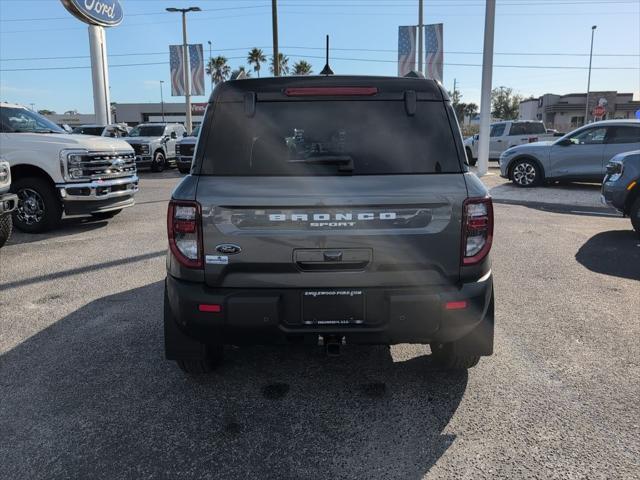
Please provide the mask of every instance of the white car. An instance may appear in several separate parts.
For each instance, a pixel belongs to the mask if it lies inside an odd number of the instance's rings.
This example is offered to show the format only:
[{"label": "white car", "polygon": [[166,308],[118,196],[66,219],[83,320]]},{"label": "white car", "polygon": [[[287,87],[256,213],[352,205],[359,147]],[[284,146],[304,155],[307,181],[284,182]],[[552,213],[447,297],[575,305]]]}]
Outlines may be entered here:
[{"label": "white car", "polygon": [[129,130],[126,125],[120,124],[113,124],[109,125],[81,125],[73,128],[71,133],[78,134],[109,137],[115,138],[126,137],[128,134]]},{"label": "white car", "polygon": [[[490,136],[489,159],[498,160],[503,152],[512,146],[552,139],[554,134],[548,133],[543,122],[539,121],[503,121],[491,124]],[[478,134],[467,138],[464,142],[466,154],[470,165],[475,165],[478,157]]]},{"label": "white car", "polygon": [[134,196],[138,189],[134,150],[126,141],[112,138],[67,134],[59,127],[39,114],[17,104],[0,103],[0,154],[10,165],[12,178],[11,191],[18,195],[18,205],[13,214],[13,224],[22,231],[36,233],[55,228],[59,223],[63,213],[70,215],[89,214],[97,218],[110,218],[125,208],[134,205]]}]

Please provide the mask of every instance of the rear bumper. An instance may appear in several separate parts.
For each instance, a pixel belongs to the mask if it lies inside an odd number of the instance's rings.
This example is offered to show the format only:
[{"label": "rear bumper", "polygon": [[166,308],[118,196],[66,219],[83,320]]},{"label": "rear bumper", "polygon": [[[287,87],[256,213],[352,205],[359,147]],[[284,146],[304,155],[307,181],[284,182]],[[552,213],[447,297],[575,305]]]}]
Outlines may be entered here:
[{"label": "rear bumper", "polygon": [[[180,355],[172,351],[172,345],[192,341],[210,344],[246,344],[317,343],[319,335],[342,335],[347,343],[366,344],[381,344],[450,342],[473,336],[473,332],[483,323],[483,339],[478,340],[474,354],[491,355],[493,347],[493,290],[492,277],[490,273],[480,281],[464,284],[460,287],[398,288],[372,288],[358,289],[364,291],[366,317],[364,325],[306,325],[302,323],[302,296],[306,289],[213,289],[202,284],[179,280],[169,275],[166,280],[165,331],[167,346],[167,358],[174,359]],[[221,312],[200,312],[200,304],[220,305]],[[466,301],[466,308],[452,310],[445,308],[446,303]],[[173,342],[171,336],[184,337]]]}]

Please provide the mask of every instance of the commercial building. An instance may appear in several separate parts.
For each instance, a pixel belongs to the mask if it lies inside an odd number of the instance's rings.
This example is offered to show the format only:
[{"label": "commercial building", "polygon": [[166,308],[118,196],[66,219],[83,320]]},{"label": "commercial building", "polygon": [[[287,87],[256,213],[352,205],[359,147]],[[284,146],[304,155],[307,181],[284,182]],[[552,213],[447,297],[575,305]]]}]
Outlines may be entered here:
[{"label": "commercial building", "polygon": [[[555,128],[561,131],[565,131],[583,125],[585,121],[586,93],[574,93],[566,95],[546,94],[537,98],[528,99],[521,102],[519,108],[519,118],[525,120],[542,120],[548,128]],[[640,101],[633,101],[633,93],[619,93],[615,91],[589,92],[589,122],[597,120],[612,119],[627,119],[636,118],[636,111],[640,110]]]},{"label": "commercial building", "polygon": [[[117,123],[125,123],[132,126],[147,122],[171,122],[184,123],[186,119],[186,103],[118,103],[114,105],[114,114],[113,121]],[[202,122],[207,103],[192,103],[191,107],[194,126]]]}]

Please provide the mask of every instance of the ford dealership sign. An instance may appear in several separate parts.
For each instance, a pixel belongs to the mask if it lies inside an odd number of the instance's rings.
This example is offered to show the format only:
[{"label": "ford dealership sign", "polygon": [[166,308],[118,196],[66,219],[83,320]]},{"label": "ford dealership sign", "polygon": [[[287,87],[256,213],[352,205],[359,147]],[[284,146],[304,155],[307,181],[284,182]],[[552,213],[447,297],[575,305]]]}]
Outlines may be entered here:
[{"label": "ford dealership sign", "polygon": [[107,27],[115,26],[121,23],[123,19],[123,10],[119,0],[60,0],[66,9],[76,17],[85,23]]}]

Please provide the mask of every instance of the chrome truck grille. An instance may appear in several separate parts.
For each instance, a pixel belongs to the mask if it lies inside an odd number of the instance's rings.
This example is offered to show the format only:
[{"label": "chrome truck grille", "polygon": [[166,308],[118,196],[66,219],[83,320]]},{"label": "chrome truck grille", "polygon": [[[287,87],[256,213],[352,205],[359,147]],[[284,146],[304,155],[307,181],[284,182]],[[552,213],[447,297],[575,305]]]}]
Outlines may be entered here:
[{"label": "chrome truck grille", "polygon": [[73,181],[78,180],[103,180],[126,177],[135,175],[136,171],[135,156],[134,152],[128,151],[124,152],[69,152],[63,166],[67,170],[64,172],[66,178]]}]

